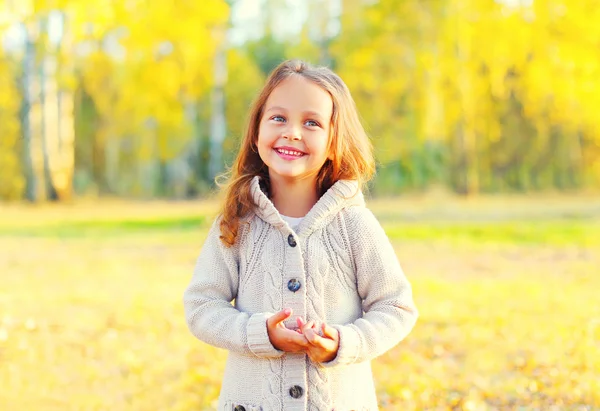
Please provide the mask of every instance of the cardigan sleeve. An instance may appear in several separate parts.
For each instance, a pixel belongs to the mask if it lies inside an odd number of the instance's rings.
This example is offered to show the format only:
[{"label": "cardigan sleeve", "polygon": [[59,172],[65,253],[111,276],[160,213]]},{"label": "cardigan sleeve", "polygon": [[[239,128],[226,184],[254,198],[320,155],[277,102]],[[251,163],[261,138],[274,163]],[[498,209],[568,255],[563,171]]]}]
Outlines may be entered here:
[{"label": "cardigan sleeve", "polygon": [[370,360],[385,353],[406,337],[415,325],[418,314],[413,298],[411,285],[405,276],[389,240],[383,229],[371,211],[364,207],[351,207],[346,215],[346,225],[355,267],[357,289],[363,305],[363,316],[350,324],[340,325],[331,324],[339,331],[340,339],[337,356],[331,361],[321,365],[327,367],[351,364]]},{"label": "cardigan sleeve", "polygon": [[266,322],[272,313],[257,313],[251,314],[239,311],[232,305],[232,301],[236,298],[238,289],[238,270],[239,264],[238,251],[239,237],[237,243],[231,247],[225,247],[220,240],[219,218],[211,228],[196,263],[192,278],[184,293],[183,298],[185,315],[188,327],[192,334],[205,343],[228,350],[263,357],[281,357],[285,352],[276,349],[270,342],[267,331]]}]

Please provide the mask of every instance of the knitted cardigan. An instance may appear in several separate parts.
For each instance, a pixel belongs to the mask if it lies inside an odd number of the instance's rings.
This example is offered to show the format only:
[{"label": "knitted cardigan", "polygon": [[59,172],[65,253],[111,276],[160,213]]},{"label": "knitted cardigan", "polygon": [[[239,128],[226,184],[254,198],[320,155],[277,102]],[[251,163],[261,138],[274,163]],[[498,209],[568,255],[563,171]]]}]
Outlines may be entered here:
[{"label": "knitted cardigan", "polygon": [[[302,221],[295,232],[283,220],[273,204],[260,188],[259,177],[252,179],[251,190],[256,209],[247,224],[243,223],[236,244],[227,249],[220,240],[219,218],[214,222],[198,258],[191,281],[184,293],[184,305],[187,324],[192,334],[202,341],[229,351],[219,398],[218,411],[323,411],[378,410],[370,362],[396,345],[411,331],[418,317],[410,285],[402,271],[389,240],[375,217],[365,206],[364,199],[355,182],[346,180],[336,182],[319,200]],[[313,363],[305,353],[286,353],[275,349],[269,340],[266,325],[267,317],[284,308],[293,308],[293,315],[283,323],[290,329],[297,329],[296,318],[301,316],[308,321],[325,322],[339,331],[340,341],[336,358],[328,363]],[[293,279],[299,281],[301,287],[295,291],[287,283]]]}]

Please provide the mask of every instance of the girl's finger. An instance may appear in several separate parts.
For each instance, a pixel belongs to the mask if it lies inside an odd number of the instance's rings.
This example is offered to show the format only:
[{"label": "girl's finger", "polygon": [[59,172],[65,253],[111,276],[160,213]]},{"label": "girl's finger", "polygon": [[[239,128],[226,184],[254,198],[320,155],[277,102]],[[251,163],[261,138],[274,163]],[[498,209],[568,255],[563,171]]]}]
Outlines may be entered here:
[{"label": "girl's finger", "polygon": [[317,334],[315,334],[312,344],[321,348],[324,348],[324,339],[320,336]]},{"label": "girl's finger", "polygon": [[286,337],[282,337],[287,341],[287,343],[295,345],[301,347],[307,347],[309,344],[305,336],[300,333],[296,331],[288,330],[290,331],[284,331]]},{"label": "girl's finger", "polygon": [[335,340],[339,339],[339,335],[338,330],[323,323],[321,327],[323,335],[324,336],[331,339]]},{"label": "girl's finger", "polygon": [[308,342],[312,345],[321,348],[325,348],[324,344],[326,340],[320,336],[317,332],[319,330],[315,329],[310,329],[309,331],[305,332],[305,335]]},{"label": "girl's finger", "polygon": [[313,328],[314,326],[314,321],[310,321],[306,323],[302,326],[302,331],[305,332]]},{"label": "girl's finger", "polygon": [[292,313],[291,309],[287,308],[287,309],[282,310],[269,317],[267,321],[267,325],[270,325],[271,327],[276,326],[281,323],[289,317],[290,317]]}]

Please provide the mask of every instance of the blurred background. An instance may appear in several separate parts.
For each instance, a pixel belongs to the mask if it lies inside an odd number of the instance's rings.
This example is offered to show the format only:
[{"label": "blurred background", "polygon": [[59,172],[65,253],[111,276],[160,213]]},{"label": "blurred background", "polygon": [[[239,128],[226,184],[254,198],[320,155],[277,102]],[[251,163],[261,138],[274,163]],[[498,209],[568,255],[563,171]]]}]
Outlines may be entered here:
[{"label": "blurred background", "polygon": [[0,64],[2,97],[0,101],[0,199],[65,200],[76,195],[183,198],[201,196],[213,185],[214,176],[230,165],[243,129],[247,108],[271,69],[284,59],[297,57],[333,68],[348,83],[377,150],[379,169],[373,192],[387,195],[439,186],[460,194],[597,188],[600,182],[600,119],[595,108],[600,106],[600,8],[597,1],[519,0],[430,0],[426,1],[300,0],[277,1],[261,0],[146,1],[2,0],[0,7]]},{"label": "blurred background", "polygon": [[600,1],[589,0],[0,0],[0,410],[215,410],[226,352],[195,341],[185,326],[181,297],[208,229],[218,211],[213,180],[233,162],[250,104],[270,71],[284,59],[297,58],[333,68],[349,86],[376,151],[379,170],[369,189],[369,205],[382,223],[412,284],[422,318],[408,339],[373,363],[381,410],[600,410],[600,251]]}]

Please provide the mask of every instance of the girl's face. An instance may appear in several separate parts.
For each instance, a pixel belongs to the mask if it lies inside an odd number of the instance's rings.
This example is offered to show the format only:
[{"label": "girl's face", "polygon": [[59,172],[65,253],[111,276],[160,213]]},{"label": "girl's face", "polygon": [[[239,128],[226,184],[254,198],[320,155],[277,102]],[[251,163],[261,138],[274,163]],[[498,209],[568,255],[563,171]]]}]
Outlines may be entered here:
[{"label": "girl's face", "polygon": [[319,86],[299,75],[293,75],[281,83],[272,91],[265,104],[263,115],[260,122],[257,145],[259,154],[263,162],[267,165],[271,181],[310,179],[315,181],[319,171],[329,156],[328,151],[333,103],[329,94]]}]

